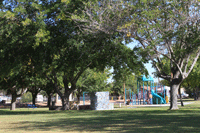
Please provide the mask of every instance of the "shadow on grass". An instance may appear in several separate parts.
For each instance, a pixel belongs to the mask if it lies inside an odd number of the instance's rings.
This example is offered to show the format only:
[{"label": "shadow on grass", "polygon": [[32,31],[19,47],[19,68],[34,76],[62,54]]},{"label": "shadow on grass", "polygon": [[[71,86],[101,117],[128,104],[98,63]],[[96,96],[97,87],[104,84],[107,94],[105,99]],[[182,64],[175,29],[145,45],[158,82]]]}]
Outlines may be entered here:
[{"label": "shadow on grass", "polygon": [[0,109],[0,116],[3,115],[22,115],[37,114],[56,114],[54,113],[58,114],[56,113],[61,113],[61,111],[54,111],[44,110],[30,109],[26,108],[28,109],[23,108],[23,110],[18,110],[20,109],[12,111],[11,111],[8,109]]},{"label": "shadow on grass", "polygon": [[[192,99],[182,99],[183,102],[194,102],[196,100]],[[180,99],[178,99],[178,102],[180,102]]]},{"label": "shadow on grass", "polygon": [[[200,111],[192,111],[189,109],[172,111],[166,110],[137,110],[131,109],[133,110],[124,110],[102,111],[76,111],[54,112],[49,113],[56,113],[57,117],[62,112],[64,116],[57,118],[53,118],[48,121],[40,122],[42,121],[29,121],[14,123],[12,124],[18,124],[21,126],[17,128],[22,130],[35,131],[35,130],[42,131],[64,131],[64,132],[68,131],[75,132],[75,131],[79,132],[84,131],[88,132],[99,131],[105,132],[109,131],[122,132],[199,132],[200,130],[199,122],[200,118]],[[18,130],[16,128],[12,130]],[[43,113],[45,112],[40,112]]]},{"label": "shadow on grass", "polygon": [[11,111],[8,109],[0,109],[0,116],[13,115],[20,115],[18,116],[25,115],[36,115],[45,114],[43,115],[57,114],[57,115],[65,113],[69,115],[72,113],[74,115],[81,115],[83,113],[91,111],[92,110],[79,110],[81,111],[75,110],[69,110],[65,111],[59,110],[55,111],[57,110],[47,110],[49,109],[43,110],[44,109],[40,110],[40,108],[34,109],[23,108],[22,110],[18,109],[18,110]]}]

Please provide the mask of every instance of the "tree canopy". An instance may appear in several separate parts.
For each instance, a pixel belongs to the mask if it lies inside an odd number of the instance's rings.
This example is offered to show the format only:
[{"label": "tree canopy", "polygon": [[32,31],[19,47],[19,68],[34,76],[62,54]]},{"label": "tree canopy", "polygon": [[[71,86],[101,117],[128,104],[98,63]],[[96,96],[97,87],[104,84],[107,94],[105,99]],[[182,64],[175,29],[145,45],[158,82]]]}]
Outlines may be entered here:
[{"label": "tree canopy", "polygon": [[[20,75],[23,80],[30,79],[36,71],[43,75],[54,88],[56,92],[60,95],[63,105],[63,109],[69,109],[69,95],[76,90],[78,80],[81,76],[88,68],[102,71],[107,67],[114,66],[114,77],[123,77],[123,83],[127,80],[126,75],[140,71],[145,73],[144,67],[142,63],[150,59],[156,70],[156,76],[163,78],[169,81],[171,86],[171,104],[170,109],[178,109],[176,92],[180,85],[191,73],[200,55],[199,26],[200,13],[199,6],[199,2],[195,0],[155,1],[151,0],[131,1],[124,0],[116,1],[109,0],[101,1],[94,0],[84,1],[79,0],[77,1],[64,0],[54,1],[55,0],[46,1],[42,0],[38,1],[25,1],[15,0],[13,1],[5,1],[1,2],[0,20],[0,66],[1,68],[0,75],[2,83],[7,79]],[[128,43],[136,40],[139,44],[132,50],[126,48],[124,43]],[[62,86],[66,91],[61,92]],[[17,83],[15,79],[14,83]]]},{"label": "tree canopy", "polygon": [[[13,73],[14,77],[20,75],[27,83],[24,87],[28,87],[30,91],[45,87],[44,90],[48,91],[47,86],[51,85],[61,98],[64,110],[69,109],[69,95],[76,90],[78,80],[86,70],[93,69],[97,75],[101,73],[97,71],[104,71],[104,68],[114,66],[116,69],[119,68],[120,63],[127,67],[133,69],[136,65],[138,69],[142,69],[143,65],[135,52],[129,49],[127,50],[123,43],[124,39],[122,34],[124,33],[109,29],[106,25],[109,24],[112,29],[116,29],[107,20],[101,22],[101,17],[106,17],[112,20],[114,13],[105,11],[102,16],[98,10],[90,11],[85,9],[85,7],[90,8],[95,5],[97,9],[107,5],[103,2],[93,1],[83,2],[85,1],[43,1],[21,1],[15,0],[13,1],[3,1],[1,4],[0,20],[1,18],[0,43],[0,49],[1,71],[0,76],[3,83],[5,78],[9,78],[10,74]],[[94,81],[88,80],[87,85],[92,90],[91,86],[92,82],[99,82],[103,80],[96,77],[90,77]],[[90,25],[90,21],[83,21],[89,19],[97,18],[100,17],[99,24]],[[121,11],[125,11],[120,3],[116,2],[119,5],[116,9]],[[11,87],[15,86],[17,82],[16,79],[12,79],[14,84]],[[49,94],[53,93],[50,88]],[[115,26],[121,21],[117,21]],[[110,7],[105,7],[110,10]]]}]

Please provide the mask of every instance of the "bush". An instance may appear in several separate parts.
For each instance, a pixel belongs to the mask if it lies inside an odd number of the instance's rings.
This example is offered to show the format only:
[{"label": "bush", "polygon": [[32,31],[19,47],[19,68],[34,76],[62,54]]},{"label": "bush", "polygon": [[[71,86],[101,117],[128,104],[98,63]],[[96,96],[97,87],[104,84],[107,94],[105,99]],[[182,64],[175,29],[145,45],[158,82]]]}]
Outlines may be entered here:
[{"label": "bush", "polygon": [[32,94],[29,92],[25,93],[21,98],[21,102],[23,103],[32,102]]}]

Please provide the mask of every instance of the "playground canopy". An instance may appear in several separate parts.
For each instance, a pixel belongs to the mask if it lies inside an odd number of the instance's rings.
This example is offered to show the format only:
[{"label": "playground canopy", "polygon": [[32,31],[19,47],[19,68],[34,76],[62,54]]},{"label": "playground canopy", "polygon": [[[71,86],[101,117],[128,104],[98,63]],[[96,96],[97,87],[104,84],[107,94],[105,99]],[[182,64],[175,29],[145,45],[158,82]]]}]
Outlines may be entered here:
[{"label": "playground canopy", "polygon": [[142,76],[142,81],[154,81],[154,80],[150,75],[149,78],[148,77],[147,79],[145,75]]}]

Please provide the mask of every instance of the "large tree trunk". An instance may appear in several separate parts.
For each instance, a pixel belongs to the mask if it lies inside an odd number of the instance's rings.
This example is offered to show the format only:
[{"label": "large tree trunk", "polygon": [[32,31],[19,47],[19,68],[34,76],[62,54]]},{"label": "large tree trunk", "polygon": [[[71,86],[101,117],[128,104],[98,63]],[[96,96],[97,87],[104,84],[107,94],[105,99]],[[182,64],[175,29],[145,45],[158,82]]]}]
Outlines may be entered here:
[{"label": "large tree trunk", "polygon": [[80,104],[80,96],[82,95],[77,95],[77,99],[78,103],[76,104]]},{"label": "large tree trunk", "polygon": [[77,96],[77,104],[80,104],[80,96]]},{"label": "large tree trunk", "polygon": [[62,97],[62,110],[69,110],[70,109],[69,100],[69,96],[68,98],[64,97]]},{"label": "large tree trunk", "polygon": [[36,102],[35,102],[37,95],[37,94],[32,93],[32,103],[34,106]]},{"label": "large tree trunk", "polygon": [[50,107],[51,107],[51,95],[48,95],[48,99],[47,106]]},{"label": "large tree trunk", "polygon": [[10,110],[15,110],[16,106],[16,102],[17,96],[14,94],[12,94],[12,98],[11,103]]},{"label": "large tree trunk", "polygon": [[180,98],[181,106],[184,106],[182,99],[181,90],[180,85],[179,87],[179,94]]},{"label": "large tree trunk", "polygon": [[[69,98],[70,94],[71,91],[69,91],[65,90],[65,92],[64,96],[60,95],[59,96],[61,97],[62,103],[62,110],[69,110],[70,108]],[[59,94],[59,93],[58,92],[58,94]]]},{"label": "large tree trunk", "polygon": [[76,95],[77,97],[78,104],[80,104],[81,91],[78,89],[78,91]]},{"label": "large tree trunk", "polygon": [[198,101],[199,95],[199,88],[197,86],[196,91],[196,98]]},{"label": "large tree trunk", "polygon": [[177,94],[180,84],[177,84],[172,82],[171,84],[170,93],[170,110],[176,110],[180,108],[178,108],[177,99]]},{"label": "large tree trunk", "polygon": [[196,92],[194,88],[193,87],[193,92],[194,100],[198,100],[196,98]]}]

